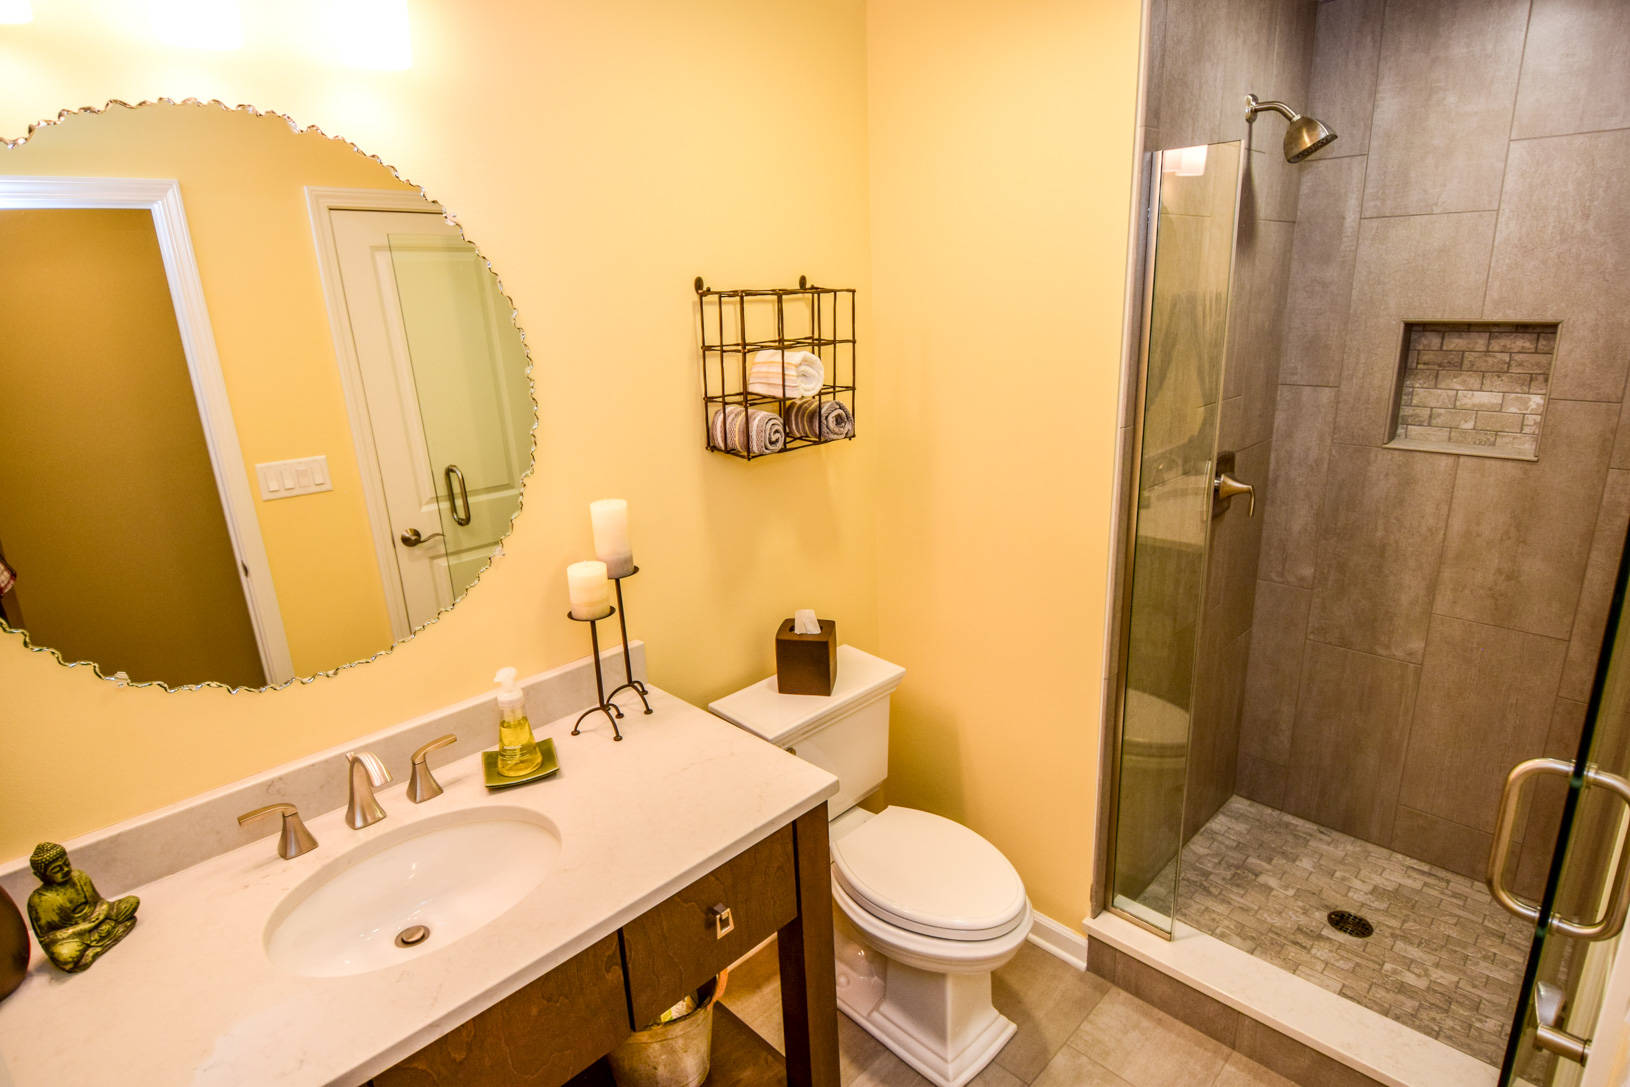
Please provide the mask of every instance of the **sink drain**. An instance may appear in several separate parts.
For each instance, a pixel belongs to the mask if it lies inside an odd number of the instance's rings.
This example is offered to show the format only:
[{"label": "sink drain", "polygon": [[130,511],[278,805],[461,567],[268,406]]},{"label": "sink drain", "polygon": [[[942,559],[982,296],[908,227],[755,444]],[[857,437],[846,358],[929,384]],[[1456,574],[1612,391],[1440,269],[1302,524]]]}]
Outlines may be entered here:
[{"label": "sink drain", "polygon": [[419,945],[429,937],[430,931],[427,926],[419,924],[403,929],[395,938],[395,943],[398,947],[409,948]]},{"label": "sink drain", "polygon": [[1328,923],[1334,928],[1347,935],[1359,938],[1367,938],[1373,934],[1373,925],[1365,918],[1358,914],[1343,910],[1336,910],[1330,912],[1327,916]]}]

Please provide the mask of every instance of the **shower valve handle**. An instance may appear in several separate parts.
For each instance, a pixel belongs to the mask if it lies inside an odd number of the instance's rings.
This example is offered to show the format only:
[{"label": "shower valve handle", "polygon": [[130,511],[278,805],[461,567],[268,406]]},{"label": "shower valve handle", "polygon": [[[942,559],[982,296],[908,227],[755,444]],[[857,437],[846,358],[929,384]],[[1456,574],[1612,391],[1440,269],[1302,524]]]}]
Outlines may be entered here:
[{"label": "shower valve handle", "polygon": [[1254,485],[1242,482],[1224,470],[1214,478],[1214,502],[1225,503],[1237,496],[1244,495],[1248,500],[1247,517],[1254,517],[1255,499]]}]

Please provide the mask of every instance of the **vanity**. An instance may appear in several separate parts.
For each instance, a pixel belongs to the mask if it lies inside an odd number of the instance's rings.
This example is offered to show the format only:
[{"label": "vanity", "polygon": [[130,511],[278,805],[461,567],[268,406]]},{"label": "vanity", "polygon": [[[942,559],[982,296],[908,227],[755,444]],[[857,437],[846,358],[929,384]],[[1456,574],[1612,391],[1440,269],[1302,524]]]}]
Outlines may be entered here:
[{"label": "vanity", "polygon": [[[288,861],[278,857],[273,834],[128,889],[142,896],[141,922],[122,944],[82,975],[57,974],[36,957],[24,986],[0,1006],[0,1057],[15,1087],[62,1083],[432,1085],[610,1083],[599,1059],[629,1034],[772,935],[778,936],[788,1084],[838,1084],[831,901],[825,800],[838,786],[828,774],[654,687],[653,715],[629,714],[617,743],[606,726],[570,736],[573,714],[536,730],[555,744],[562,770],[545,781],[491,793],[483,786],[479,749],[491,745],[491,699],[357,741],[382,753],[397,782],[377,791],[388,818],[358,831],[346,826],[340,809],[305,814],[319,848]],[[463,862],[474,902],[440,904],[448,920],[412,947],[358,937],[371,897],[342,881],[364,877],[390,898],[396,858],[422,870]],[[434,772],[445,793],[418,805],[406,799],[401,748],[439,727],[461,735]],[[717,1016],[714,1081],[731,1082],[733,1059],[758,1061],[742,1082],[764,1082],[768,1045],[742,1056],[740,1023]],[[273,774],[198,800],[198,812],[263,799],[294,780]],[[519,899],[489,921],[460,921],[460,912],[506,892]],[[344,752],[336,750],[307,759],[300,770],[344,778]],[[512,854],[504,865],[480,853],[490,839]],[[187,804],[163,814],[172,832],[186,825]],[[88,857],[100,846],[88,840],[68,847]],[[489,878],[522,881],[507,891]]]}]

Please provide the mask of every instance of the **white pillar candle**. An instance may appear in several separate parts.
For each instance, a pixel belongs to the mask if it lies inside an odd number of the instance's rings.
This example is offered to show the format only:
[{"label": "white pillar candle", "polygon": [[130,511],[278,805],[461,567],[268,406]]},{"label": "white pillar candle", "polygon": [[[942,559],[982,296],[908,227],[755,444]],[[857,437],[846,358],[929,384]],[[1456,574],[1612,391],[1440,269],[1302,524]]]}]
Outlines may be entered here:
[{"label": "white pillar candle", "polygon": [[591,502],[590,509],[595,551],[598,558],[605,563],[610,577],[617,578],[629,576],[634,570],[628,528],[628,503],[622,499],[603,499]]},{"label": "white pillar candle", "polygon": [[591,560],[570,564],[567,568],[568,589],[572,616],[583,620],[604,618],[609,612],[609,586],[606,563]]}]

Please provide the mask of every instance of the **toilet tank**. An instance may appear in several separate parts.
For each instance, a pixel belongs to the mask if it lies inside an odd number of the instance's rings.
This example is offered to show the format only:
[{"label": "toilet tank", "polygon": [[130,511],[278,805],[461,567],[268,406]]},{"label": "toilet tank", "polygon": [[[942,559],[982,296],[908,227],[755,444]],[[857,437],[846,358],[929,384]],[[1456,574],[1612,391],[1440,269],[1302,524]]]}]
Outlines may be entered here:
[{"label": "toilet tank", "polygon": [[904,668],[844,644],[837,649],[837,680],[831,696],[780,694],[774,676],[708,704],[713,713],[832,773],[839,781],[839,792],[829,802],[829,818],[835,818],[881,786],[887,775],[890,696],[906,674]]}]

